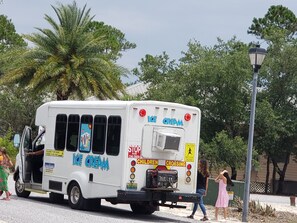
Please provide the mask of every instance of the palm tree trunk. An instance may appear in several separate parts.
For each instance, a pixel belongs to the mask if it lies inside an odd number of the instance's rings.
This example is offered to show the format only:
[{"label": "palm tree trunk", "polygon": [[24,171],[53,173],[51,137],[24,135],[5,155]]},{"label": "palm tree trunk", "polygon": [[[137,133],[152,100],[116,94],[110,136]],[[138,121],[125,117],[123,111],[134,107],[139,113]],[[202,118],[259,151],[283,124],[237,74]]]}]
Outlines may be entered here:
[{"label": "palm tree trunk", "polygon": [[63,93],[61,90],[57,90],[56,95],[58,101],[61,100],[68,100],[69,96],[67,93]]}]

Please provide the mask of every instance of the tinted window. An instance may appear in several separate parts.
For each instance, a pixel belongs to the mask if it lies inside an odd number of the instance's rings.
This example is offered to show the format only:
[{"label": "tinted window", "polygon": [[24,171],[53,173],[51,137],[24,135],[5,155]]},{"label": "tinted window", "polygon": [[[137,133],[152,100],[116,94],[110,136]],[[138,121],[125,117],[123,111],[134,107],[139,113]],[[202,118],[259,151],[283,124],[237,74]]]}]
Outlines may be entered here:
[{"label": "tinted window", "polygon": [[79,148],[81,152],[90,152],[91,144],[92,127],[92,123],[93,117],[90,115],[83,115],[81,118],[80,132],[80,136],[79,140],[80,144],[79,143]]},{"label": "tinted window", "polygon": [[117,116],[110,116],[108,119],[107,139],[106,152],[109,155],[118,155],[119,153],[120,144],[121,128],[121,117]]},{"label": "tinted window", "polygon": [[66,149],[69,151],[76,151],[78,146],[78,142],[79,126],[79,115],[69,115],[68,119],[67,136],[67,144]]},{"label": "tinted window", "polygon": [[104,152],[105,145],[106,131],[106,124],[107,120],[106,116],[95,116],[94,122],[93,133],[93,140],[92,149],[93,153],[103,154]]},{"label": "tinted window", "polygon": [[59,114],[58,116],[57,114],[56,121],[55,137],[54,148],[57,150],[64,150],[65,146],[66,130],[67,120],[67,116],[64,114]]}]

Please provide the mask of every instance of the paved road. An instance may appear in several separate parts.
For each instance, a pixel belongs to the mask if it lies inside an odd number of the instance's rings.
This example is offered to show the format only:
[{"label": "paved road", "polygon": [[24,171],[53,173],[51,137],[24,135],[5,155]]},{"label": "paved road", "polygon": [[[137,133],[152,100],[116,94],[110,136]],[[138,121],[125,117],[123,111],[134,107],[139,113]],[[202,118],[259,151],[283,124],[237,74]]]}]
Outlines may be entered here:
[{"label": "paved road", "polygon": [[194,221],[185,217],[189,214],[190,210],[182,210],[187,213],[180,212],[180,209],[172,209],[174,213],[170,212],[168,207],[156,212],[152,215],[147,216],[143,215],[136,215],[132,213],[129,205],[123,204],[113,205],[102,199],[102,207],[100,211],[84,211],[74,210],[70,208],[66,199],[65,199],[63,204],[53,204],[49,202],[48,194],[31,193],[29,198],[20,198],[15,195],[14,186],[14,182],[11,175],[9,178],[9,189],[13,194],[10,201],[0,200],[0,208],[1,212],[0,217],[0,223],[43,223],[79,223],[100,222],[111,223],[153,222],[151,223],[160,222],[165,223],[169,222],[178,223],[186,223]]},{"label": "paved road", "polygon": [[[0,219],[0,223],[21,223],[25,222],[36,223],[56,223],[63,222],[67,223],[94,222],[111,222],[109,223],[135,222],[197,222],[197,219],[203,218],[200,210],[196,212],[195,220],[185,218],[191,213],[192,204],[187,204],[187,209],[170,209],[165,207],[161,207],[159,212],[155,212],[152,216],[137,216],[133,215],[128,205],[118,205],[114,206],[107,202],[103,201],[102,200],[103,210],[99,212],[88,212],[72,210],[68,205],[65,199],[65,204],[59,205],[49,203],[48,194],[45,195],[32,193],[29,199],[19,198],[15,195],[14,188],[14,183],[10,175],[9,182],[9,187],[13,194],[11,201],[0,201],[0,206],[1,212]],[[277,196],[259,195],[251,194],[251,200],[259,201],[262,204],[268,204],[280,211],[287,211],[297,213],[297,207],[290,206],[290,201],[289,197],[283,196]],[[209,207],[208,215],[212,218],[209,222],[215,222],[213,219],[214,214],[212,207]],[[240,222],[240,221],[233,219],[228,219],[228,222]]]}]

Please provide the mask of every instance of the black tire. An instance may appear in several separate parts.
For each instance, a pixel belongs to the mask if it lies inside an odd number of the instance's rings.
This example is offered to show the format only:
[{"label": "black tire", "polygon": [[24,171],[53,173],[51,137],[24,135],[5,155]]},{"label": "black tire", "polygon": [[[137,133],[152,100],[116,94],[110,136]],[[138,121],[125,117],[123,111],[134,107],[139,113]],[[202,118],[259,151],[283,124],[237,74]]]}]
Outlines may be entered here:
[{"label": "black tire", "polygon": [[137,203],[132,203],[130,204],[131,210],[132,210],[134,214],[149,215],[153,214],[158,208],[158,206],[153,205],[148,202],[135,202]]},{"label": "black tire", "polygon": [[15,182],[15,191],[18,197],[28,198],[31,192],[30,191],[26,191],[25,189],[25,185],[24,184],[20,182],[19,177],[17,177],[17,180]]},{"label": "black tire", "polygon": [[49,194],[49,196],[50,202],[53,203],[61,204],[64,203],[64,194],[60,194],[52,192]]},{"label": "black tire", "polygon": [[84,210],[86,204],[86,200],[82,195],[81,189],[80,188],[77,182],[73,182],[69,185],[68,192],[68,202],[71,208],[74,209]]}]

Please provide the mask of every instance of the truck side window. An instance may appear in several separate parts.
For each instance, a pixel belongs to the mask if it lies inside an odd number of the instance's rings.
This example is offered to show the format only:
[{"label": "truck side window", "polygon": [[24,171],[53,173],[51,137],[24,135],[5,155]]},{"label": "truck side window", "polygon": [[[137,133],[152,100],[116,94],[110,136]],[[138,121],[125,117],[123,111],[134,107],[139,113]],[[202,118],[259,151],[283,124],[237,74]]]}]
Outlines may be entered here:
[{"label": "truck side window", "polygon": [[78,146],[78,141],[79,127],[79,123],[80,119],[79,115],[76,115],[72,114],[74,115],[69,115],[68,119],[67,134],[67,141],[66,150],[71,151],[76,151]]},{"label": "truck side window", "polygon": [[91,147],[91,143],[92,127],[93,117],[90,115],[82,115],[81,120],[80,131],[80,135],[79,142],[80,142],[79,146],[79,150],[82,152],[90,152]]},{"label": "truck side window", "polygon": [[56,150],[64,150],[65,146],[66,133],[67,117],[65,114],[58,114],[56,117],[56,124],[55,135],[55,139],[54,146]]},{"label": "truck side window", "polygon": [[119,116],[110,116],[108,119],[107,139],[106,152],[109,155],[115,155],[115,156],[119,154],[120,143],[121,131],[121,117]]},{"label": "truck side window", "polygon": [[106,132],[106,126],[107,120],[106,116],[102,116],[96,115],[94,119],[94,125],[93,130],[94,128],[93,135],[93,140],[92,149],[93,153],[102,154],[103,154],[105,150]]}]

